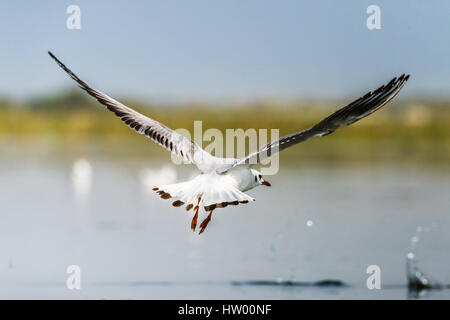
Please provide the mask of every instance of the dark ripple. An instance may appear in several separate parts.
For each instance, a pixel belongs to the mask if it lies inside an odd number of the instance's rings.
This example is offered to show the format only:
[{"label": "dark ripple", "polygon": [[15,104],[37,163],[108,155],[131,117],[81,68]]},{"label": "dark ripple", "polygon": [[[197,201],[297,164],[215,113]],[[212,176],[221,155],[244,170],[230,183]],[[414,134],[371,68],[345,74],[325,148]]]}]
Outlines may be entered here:
[{"label": "dark ripple", "polygon": [[339,280],[329,279],[322,280],[313,282],[300,281],[290,280],[261,280],[239,281],[232,281],[231,284],[238,286],[289,286],[312,287],[348,287],[348,285],[343,282]]}]

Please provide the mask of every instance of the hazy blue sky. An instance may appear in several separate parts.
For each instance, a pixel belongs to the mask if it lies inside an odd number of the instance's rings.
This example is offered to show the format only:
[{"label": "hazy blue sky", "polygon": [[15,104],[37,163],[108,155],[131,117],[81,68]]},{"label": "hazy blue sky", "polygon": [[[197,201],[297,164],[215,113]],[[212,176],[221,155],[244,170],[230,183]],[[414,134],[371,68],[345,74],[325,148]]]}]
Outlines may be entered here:
[{"label": "hazy blue sky", "polygon": [[[325,97],[350,97],[374,88],[396,75],[405,72],[412,73],[412,78],[403,94],[450,95],[450,1],[363,1],[298,1],[229,0],[217,1],[200,0],[180,1],[21,1],[5,0],[0,3],[0,29],[1,43],[0,94],[21,98],[74,86],[48,56],[46,52],[50,49],[82,78],[111,95],[140,97],[147,99],[235,99]],[[366,9],[371,3],[381,6],[381,30],[367,30],[366,25]],[[72,3],[81,7],[81,30],[66,29],[66,9]]]}]

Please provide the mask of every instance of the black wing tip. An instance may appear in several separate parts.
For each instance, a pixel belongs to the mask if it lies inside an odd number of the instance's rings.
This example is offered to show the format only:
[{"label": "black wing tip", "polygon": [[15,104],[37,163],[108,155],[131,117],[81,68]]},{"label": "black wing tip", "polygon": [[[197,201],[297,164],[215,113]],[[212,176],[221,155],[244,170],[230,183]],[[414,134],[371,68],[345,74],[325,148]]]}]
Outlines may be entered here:
[{"label": "black wing tip", "polygon": [[410,74],[409,74],[404,73],[399,76],[392,79],[386,84],[371,92],[369,92],[370,96],[379,95],[384,95],[388,93],[392,93],[396,91],[397,89],[401,89],[406,82],[410,78]]},{"label": "black wing tip", "polygon": [[49,56],[55,60],[55,61],[60,62],[53,53],[49,50],[48,51]]},{"label": "black wing tip", "polygon": [[48,53],[52,59],[54,59],[60,67],[61,67],[67,72],[68,72],[68,68],[54,55],[51,51],[48,51]]},{"label": "black wing tip", "polygon": [[404,73],[397,77],[395,77],[391,80],[385,85],[384,85],[372,92],[374,93],[378,93],[383,91],[387,91],[396,90],[394,89],[400,87],[410,78],[410,74],[408,74]]},{"label": "black wing tip", "polygon": [[401,88],[409,79],[410,78],[410,74],[403,73],[400,77],[397,78],[397,80],[393,86],[393,87],[397,88]]},{"label": "black wing tip", "polygon": [[404,73],[402,75],[398,77],[398,82],[402,82],[403,80],[403,82],[407,81],[410,77],[410,74]]},{"label": "black wing tip", "polygon": [[410,74],[404,73],[399,76],[392,79],[385,85],[383,86],[387,87],[395,85],[393,84],[397,85],[396,84],[405,82],[410,78]]},{"label": "black wing tip", "polygon": [[48,51],[48,53],[62,69],[74,80],[77,82],[82,89],[87,90],[87,89],[89,86],[84,82],[80,79],[63,63],[50,51]]}]

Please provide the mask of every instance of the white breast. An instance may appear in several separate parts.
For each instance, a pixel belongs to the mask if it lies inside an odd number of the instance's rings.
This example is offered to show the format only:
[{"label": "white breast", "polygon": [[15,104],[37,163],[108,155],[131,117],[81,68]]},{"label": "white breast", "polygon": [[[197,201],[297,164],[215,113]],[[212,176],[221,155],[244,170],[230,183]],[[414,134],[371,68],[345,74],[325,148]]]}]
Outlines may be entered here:
[{"label": "white breast", "polygon": [[226,174],[222,175],[226,181],[241,191],[246,191],[251,189],[259,185],[254,181],[254,177],[249,166],[238,166],[228,171]]}]

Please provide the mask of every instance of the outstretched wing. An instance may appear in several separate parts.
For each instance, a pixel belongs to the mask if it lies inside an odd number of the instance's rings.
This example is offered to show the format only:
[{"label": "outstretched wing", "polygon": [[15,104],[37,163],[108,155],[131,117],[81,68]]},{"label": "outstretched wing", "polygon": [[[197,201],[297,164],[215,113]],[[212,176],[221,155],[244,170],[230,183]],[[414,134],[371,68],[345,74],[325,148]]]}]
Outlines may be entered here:
[{"label": "outstretched wing", "polygon": [[246,157],[238,160],[225,171],[235,166],[243,164],[255,164],[277,152],[316,136],[324,136],[332,133],[339,128],[347,126],[369,115],[382,107],[397,95],[409,78],[409,75],[402,74],[400,77],[392,79],[389,83],[380,87],[374,91],[370,92],[337,111],[320,122],[311,128],[294,133],[283,137],[278,140],[273,141]]},{"label": "outstretched wing", "polygon": [[196,165],[202,171],[209,171],[219,159],[213,156],[202,149],[195,143],[182,135],[160,123],[141,114],[126,106],[94,88],[82,80],[76,75],[60,61],[49,51],[48,53],[69,76],[78,83],[80,87],[111,111],[121,119],[124,123],[137,132],[146,136],[163,147],[187,161]]}]

